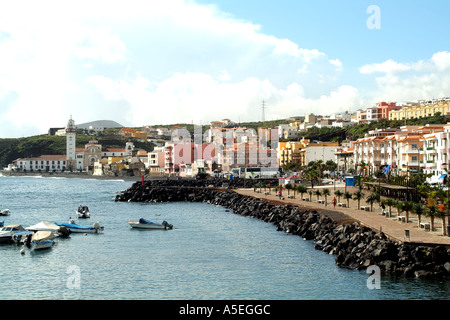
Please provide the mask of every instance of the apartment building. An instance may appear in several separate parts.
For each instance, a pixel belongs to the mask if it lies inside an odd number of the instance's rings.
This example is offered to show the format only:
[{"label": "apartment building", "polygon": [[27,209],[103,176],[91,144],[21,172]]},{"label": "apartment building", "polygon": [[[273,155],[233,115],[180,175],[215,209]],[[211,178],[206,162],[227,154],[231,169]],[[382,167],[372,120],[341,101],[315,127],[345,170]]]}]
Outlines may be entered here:
[{"label": "apartment building", "polygon": [[434,116],[438,112],[443,115],[450,115],[450,102],[448,98],[446,98],[439,100],[434,100],[420,103],[419,105],[413,104],[405,106],[398,110],[394,110],[389,113],[389,120],[403,120],[417,118]]},{"label": "apartment building", "polygon": [[450,124],[445,125],[405,126],[398,129],[382,129],[371,131],[364,137],[353,142],[353,160],[355,165],[355,169],[363,169],[364,174],[370,174],[380,170],[389,169],[390,174],[403,175],[410,175],[419,171],[433,176],[428,180],[431,182],[437,182],[440,176],[447,173],[449,158],[449,146]]},{"label": "apartment building", "polygon": [[279,147],[277,151],[278,166],[281,167],[291,162],[300,164],[304,165],[306,161],[304,160],[305,153],[301,151],[306,148],[310,142],[310,140],[304,138],[300,141],[292,142],[279,142]]}]

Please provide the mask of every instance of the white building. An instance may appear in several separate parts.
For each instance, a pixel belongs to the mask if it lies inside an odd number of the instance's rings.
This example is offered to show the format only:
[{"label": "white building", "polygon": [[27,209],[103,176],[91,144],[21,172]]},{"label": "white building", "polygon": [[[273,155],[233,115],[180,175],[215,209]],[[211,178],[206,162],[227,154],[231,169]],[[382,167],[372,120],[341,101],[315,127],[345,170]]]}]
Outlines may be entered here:
[{"label": "white building", "polygon": [[67,169],[66,155],[43,155],[39,157],[27,158],[20,158],[13,161],[13,166],[11,166],[12,169],[17,170],[31,172],[46,172],[63,171]]},{"label": "white building", "polygon": [[75,122],[72,118],[72,116],[71,116],[66,127],[66,158],[68,169],[71,170],[75,168],[76,166],[76,129]]},{"label": "white building", "polygon": [[316,161],[321,160],[325,163],[329,160],[335,161],[335,152],[337,147],[336,145],[332,146],[325,146],[321,145],[317,146],[312,145],[308,145],[306,149],[305,150],[305,163],[307,164],[312,161]]}]

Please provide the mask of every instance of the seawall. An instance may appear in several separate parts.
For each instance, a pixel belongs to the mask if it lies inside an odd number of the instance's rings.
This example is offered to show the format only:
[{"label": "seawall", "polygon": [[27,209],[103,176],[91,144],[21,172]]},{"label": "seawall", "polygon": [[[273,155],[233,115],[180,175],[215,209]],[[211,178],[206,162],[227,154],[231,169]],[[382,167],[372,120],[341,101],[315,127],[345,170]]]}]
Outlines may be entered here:
[{"label": "seawall", "polygon": [[312,243],[316,249],[335,256],[336,265],[347,268],[361,270],[376,264],[382,272],[392,275],[404,277],[450,279],[450,250],[442,246],[435,247],[410,244],[392,240],[383,233],[361,225],[352,219],[347,219],[341,215],[321,214],[316,210],[304,210],[294,205],[276,203],[239,194],[230,189],[220,188],[205,182],[186,182],[180,181],[174,182],[162,180],[151,180],[144,183],[138,182],[133,183],[131,187],[116,196],[116,201],[144,202],[166,202],[173,201],[202,202],[224,207],[236,214],[253,217],[275,225],[279,231],[283,231],[300,237]]}]

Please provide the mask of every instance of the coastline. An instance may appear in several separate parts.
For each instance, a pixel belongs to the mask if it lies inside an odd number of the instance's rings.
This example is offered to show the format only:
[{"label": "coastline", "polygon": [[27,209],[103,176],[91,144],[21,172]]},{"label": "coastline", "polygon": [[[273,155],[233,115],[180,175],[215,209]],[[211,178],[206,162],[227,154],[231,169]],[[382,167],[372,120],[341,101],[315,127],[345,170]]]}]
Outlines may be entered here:
[{"label": "coastline", "polygon": [[87,179],[110,180],[121,180],[128,181],[132,182],[141,181],[142,177],[132,176],[108,176],[104,175],[100,176],[96,176],[89,174],[85,172],[31,172],[27,173],[19,172],[15,172],[0,170],[0,176],[9,177],[32,177],[55,178],[72,178]]},{"label": "coastline", "polygon": [[[341,267],[360,270],[372,266],[376,266],[385,273],[401,277],[450,279],[450,251],[445,244],[412,242],[399,239],[387,235],[384,230],[373,228],[360,222],[350,215],[332,210],[310,207],[302,207],[296,204],[281,201],[274,194],[269,200],[266,193],[257,193],[252,189],[243,190],[219,187],[210,184],[200,186],[178,183],[174,185],[170,185],[169,181],[145,181],[145,184],[135,183],[129,188],[116,196],[115,201],[124,202],[201,202],[224,207],[233,213],[258,219],[275,225],[278,231],[298,236],[306,240],[312,241],[314,248],[335,256],[335,264]],[[359,214],[370,214],[374,216],[379,216],[374,212],[366,213],[360,210]]]}]

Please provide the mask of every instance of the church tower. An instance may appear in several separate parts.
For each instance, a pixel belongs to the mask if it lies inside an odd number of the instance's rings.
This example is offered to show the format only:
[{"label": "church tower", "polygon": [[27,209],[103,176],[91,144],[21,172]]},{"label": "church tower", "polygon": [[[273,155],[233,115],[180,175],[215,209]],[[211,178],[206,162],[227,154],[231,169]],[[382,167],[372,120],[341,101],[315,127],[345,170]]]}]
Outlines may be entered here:
[{"label": "church tower", "polygon": [[66,129],[66,160],[67,168],[71,171],[76,169],[76,151],[75,153],[76,147],[76,128],[75,123],[71,116],[69,120],[65,129]]}]

